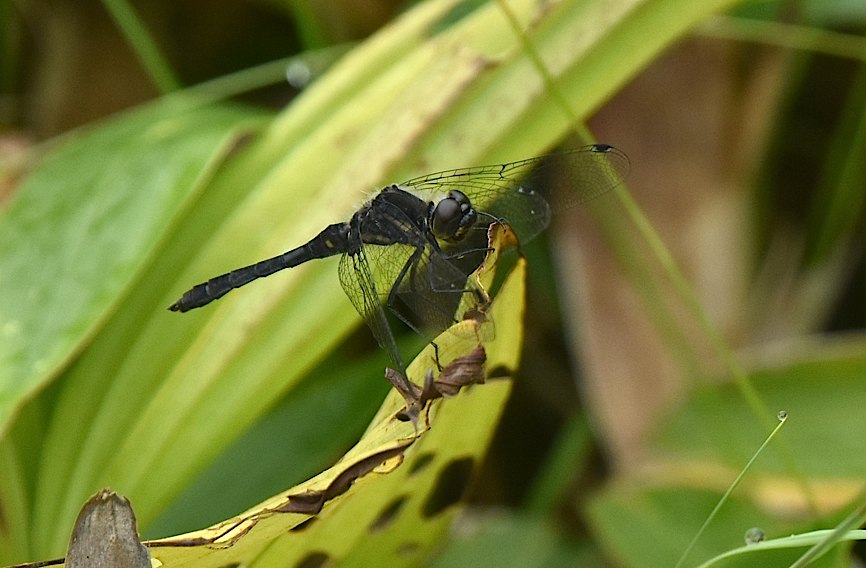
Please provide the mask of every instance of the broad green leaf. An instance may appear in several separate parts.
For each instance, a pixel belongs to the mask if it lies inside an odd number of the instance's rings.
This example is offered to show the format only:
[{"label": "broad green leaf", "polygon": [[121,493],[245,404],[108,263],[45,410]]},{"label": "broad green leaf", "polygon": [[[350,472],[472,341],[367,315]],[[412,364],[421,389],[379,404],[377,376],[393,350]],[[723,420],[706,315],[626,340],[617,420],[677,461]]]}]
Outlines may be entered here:
[{"label": "broad green leaf", "polygon": [[[167,232],[177,223],[178,213],[202,190],[241,135],[261,125],[261,114],[237,107],[195,108],[186,101],[176,99],[121,116],[101,126],[70,135],[39,162],[2,215],[0,233],[0,326],[8,333],[0,345],[0,415],[6,426],[2,446],[7,468],[0,482],[8,523],[0,534],[0,558],[11,550],[26,550],[34,536],[30,521],[34,486],[44,468],[60,464],[54,474],[68,473],[79,455],[92,416],[115,373],[107,358],[87,372],[85,385],[75,385],[69,392],[68,412],[54,406],[56,391],[46,385],[83,352],[88,353],[110,333],[111,346],[120,356],[139,329],[132,323],[111,331],[112,314],[125,309],[130,299],[130,287],[147,272]],[[51,446],[52,411],[59,411],[53,422],[62,435],[58,445]],[[19,406],[39,388],[43,392],[26,406]],[[14,422],[9,421],[15,411],[20,413]]]},{"label": "broad green leaf", "polygon": [[[313,557],[329,558],[348,566],[366,566],[379,563],[390,566],[413,565],[438,549],[454,517],[465,507],[461,500],[476,475],[511,389],[511,379],[500,373],[517,369],[521,341],[525,285],[525,262],[520,262],[508,277],[489,313],[499,326],[496,338],[485,346],[488,352],[487,369],[497,369],[498,376],[485,384],[465,388],[452,398],[435,400],[421,414],[418,425],[396,419],[395,411],[406,403],[395,390],[391,392],[364,437],[337,464],[313,478],[237,516],[200,531],[147,543],[155,565],[169,567],[217,567],[238,563],[247,566],[293,566]],[[437,338],[441,361],[445,367],[479,344],[471,335],[453,328]],[[428,346],[410,366],[407,374],[417,382],[422,381],[433,360],[433,346]],[[458,323],[454,328],[472,328],[474,321]]]},{"label": "broad green leaf", "polygon": [[464,568],[470,566],[496,566],[502,568],[552,568],[564,566],[605,566],[604,559],[589,546],[580,546],[564,538],[555,524],[543,518],[525,517],[501,513],[493,518],[468,519],[466,523],[468,530],[460,531],[443,552],[432,564],[435,568]]},{"label": "broad green leaf", "polygon": [[[184,490],[174,503],[149,526],[142,538],[153,538],[185,532],[225,519],[273,495],[310,477],[321,470],[322,465],[332,463],[356,442],[381,404],[390,386],[382,377],[383,354],[377,352],[361,360],[335,352],[327,361],[320,364],[261,420],[234,442]],[[414,344],[404,344],[407,353],[419,351]],[[279,451],[273,451],[274,440],[279,440]],[[331,428],[336,422],[341,428]]]},{"label": "broad green leaf", "polygon": [[[823,342],[801,349],[799,358],[753,368],[751,376],[764,401],[788,414],[788,422],[781,435],[800,461],[821,516],[813,519],[799,482],[791,477],[773,444],[761,455],[716,520],[709,527],[689,559],[697,563],[741,545],[746,530],[757,525],[770,539],[820,527],[831,529],[861,491],[866,458],[860,448],[866,433],[860,414],[866,402],[866,338],[860,337]],[[649,566],[674,563],[727,487],[767,434],[745,407],[732,384],[704,386],[667,421],[654,440],[653,459],[641,478],[621,481],[594,498],[588,510],[595,531],[610,552],[629,566]],[[775,552],[775,561],[761,565],[786,565],[805,551],[798,549]],[[743,566],[756,560],[746,556]],[[632,538],[636,532],[645,536],[639,539]]]},{"label": "broad green leaf", "polygon": [[156,104],[93,129],[72,133],[48,151],[5,209],[0,212],[0,382],[0,432],[6,429],[16,401],[38,389],[81,349],[88,338],[95,334],[136,277],[145,269],[182,204],[203,187],[244,123],[250,126],[254,114],[241,108],[215,107],[191,111],[187,105]]},{"label": "broad green leaf", "polygon": [[[835,500],[837,506],[845,500],[839,492],[847,480],[854,483],[866,470],[866,456],[859,451],[860,441],[866,437],[866,425],[857,417],[866,400],[866,339],[861,335],[836,340],[824,339],[812,342],[804,339],[795,354],[775,363],[770,357],[763,365],[754,364],[750,374],[763,399],[775,410],[786,410],[789,418],[782,434],[793,450],[802,457],[803,472],[818,483],[841,484],[831,491],[843,501]],[[737,468],[748,459],[767,433],[743,407],[730,385],[700,388],[684,407],[674,414],[657,435],[655,446],[663,459],[716,463],[721,467]],[[764,475],[784,475],[788,473],[776,450],[771,448],[754,466]],[[711,445],[705,444],[708,437],[718,442]]]},{"label": "broad green leaf", "polygon": [[[615,487],[593,499],[588,510],[592,525],[592,531],[608,556],[616,559],[619,565],[633,567],[674,566],[724,490],[714,491],[681,485],[664,487]],[[729,501],[692,551],[685,565],[696,566],[718,554],[743,546],[746,533],[751,527],[759,527],[770,537],[791,535],[806,523],[794,519],[784,520],[749,500],[736,497]],[[719,566],[788,566],[805,552],[804,547],[771,551],[758,556],[748,555],[724,562]]]}]

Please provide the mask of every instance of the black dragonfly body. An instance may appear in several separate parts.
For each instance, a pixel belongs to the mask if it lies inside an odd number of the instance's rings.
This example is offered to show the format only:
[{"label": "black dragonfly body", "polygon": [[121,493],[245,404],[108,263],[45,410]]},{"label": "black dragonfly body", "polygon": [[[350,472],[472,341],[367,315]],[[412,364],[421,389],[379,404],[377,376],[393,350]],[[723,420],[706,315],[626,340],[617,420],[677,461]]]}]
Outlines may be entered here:
[{"label": "black dragonfly body", "polygon": [[[397,349],[386,311],[429,338],[455,321],[454,311],[466,293],[478,294],[467,281],[468,275],[477,267],[486,251],[486,231],[491,223],[509,223],[522,243],[531,239],[549,224],[551,207],[559,209],[596,197],[620,183],[628,171],[628,158],[610,145],[599,144],[511,163],[443,171],[385,187],[357,211],[348,222],[331,224],[307,243],[282,254],[224,274],[193,287],[168,309],[183,312],[205,305],[254,280],[311,260],[342,254],[339,270],[340,284],[400,373],[406,369]],[[545,173],[563,168],[567,181],[555,191],[539,180]]]}]

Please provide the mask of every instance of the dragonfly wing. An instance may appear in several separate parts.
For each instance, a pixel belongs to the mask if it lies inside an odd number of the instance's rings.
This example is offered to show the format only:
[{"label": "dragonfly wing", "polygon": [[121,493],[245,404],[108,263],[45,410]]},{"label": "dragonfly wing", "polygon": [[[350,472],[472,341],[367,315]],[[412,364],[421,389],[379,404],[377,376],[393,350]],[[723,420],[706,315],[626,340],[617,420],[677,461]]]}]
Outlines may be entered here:
[{"label": "dragonfly wing", "polygon": [[404,373],[405,367],[396,345],[395,339],[386,315],[380,289],[388,290],[377,285],[372,273],[366,253],[366,247],[362,247],[357,251],[346,253],[341,257],[339,268],[339,277],[342,288],[355,308],[362,317],[371,330],[376,341],[387,353],[392,363],[399,372]]},{"label": "dragonfly wing", "polygon": [[[511,225],[522,242],[528,242],[549,224],[551,207],[555,212],[595,198],[623,182],[629,170],[629,161],[625,154],[612,146],[596,144],[566,151],[509,163],[442,171],[410,180],[400,185],[420,193],[443,195],[450,190],[458,190],[467,195],[475,208]],[[551,173],[563,171],[563,179],[559,184],[551,179]]]},{"label": "dragonfly wing", "polygon": [[429,341],[456,321],[455,312],[462,301],[465,305],[467,275],[477,267],[483,254],[476,254],[475,259],[463,249],[443,253],[436,242],[412,216],[418,213],[417,209],[407,211],[388,200],[375,201],[376,210],[357,224],[349,250],[341,259],[339,270],[341,284],[346,294],[371,329],[377,341],[387,352],[399,370],[403,370],[403,363],[397,350],[390,322],[395,318]]},{"label": "dragonfly wing", "polygon": [[[428,203],[415,197],[408,208],[398,192],[383,199],[373,200],[376,214],[362,220],[361,235],[366,235],[364,249],[372,281],[379,293],[380,300],[389,313],[429,340],[455,322],[455,311],[465,293],[467,276],[480,264],[487,245],[485,232],[480,240],[466,239],[458,243],[443,243],[444,251],[426,226]],[[375,228],[375,234],[387,236],[381,243],[371,237],[371,227]]]},{"label": "dragonfly wing", "polygon": [[467,290],[467,273],[459,268],[437,248],[430,244],[420,244],[416,246],[392,245],[386,247],[371,245],[365,247],[375,282],[379,282],[388,293],[381,298],[384,305],[399,319],[426,338],[430,339],[457,321],[455,314]]}]

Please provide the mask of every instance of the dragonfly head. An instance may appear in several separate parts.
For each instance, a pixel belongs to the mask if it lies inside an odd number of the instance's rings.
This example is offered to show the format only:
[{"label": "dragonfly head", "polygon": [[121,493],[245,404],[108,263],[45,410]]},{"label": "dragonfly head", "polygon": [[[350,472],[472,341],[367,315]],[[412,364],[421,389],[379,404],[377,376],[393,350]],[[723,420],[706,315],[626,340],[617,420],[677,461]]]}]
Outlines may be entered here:
[{"label": "dragonfly head", "polygon": [[457,190],[452,190],[435,206],[430,215],[430,226],[434,235],[438,238],[450,242],[462,241],[468,230],[476,223],[477,215],[468,197],[462,192]]}]

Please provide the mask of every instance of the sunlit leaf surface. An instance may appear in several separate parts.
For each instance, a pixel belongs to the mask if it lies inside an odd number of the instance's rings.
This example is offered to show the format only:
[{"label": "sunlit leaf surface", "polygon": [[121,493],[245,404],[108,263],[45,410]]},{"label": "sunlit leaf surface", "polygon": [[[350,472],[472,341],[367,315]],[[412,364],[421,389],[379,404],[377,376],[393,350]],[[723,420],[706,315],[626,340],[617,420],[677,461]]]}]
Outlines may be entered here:
[{"label": "sunlit leaf surface", "polygon": [[[242,514],[204,530],[147,543],[155,566],[217,567],[238,563],[249,566],[282,566],[322,559],[338,560],[344,565],[368,566],[373,562],[389,566],[414,565],[438,547],[455,515],[462,509],[461,499],[472,484],[511,389],[510,373],[518,366],[522,327],[525,263],[519,260],[494,300],[488,316],[496,323],[495,339],[483,345],[488,353],[485,372],[496,371],[497,377],[482,384],[466,387],[453,397],[436,399],[422,410],[417,425],[397,418],[396,413],[406,402],[393,390],[363,438],[332,468]],[[444,375],[450,365],[480,345],[474,336],[475,322],[466,320],[437,338]],[[433,348],[429,347],[410,366],[408,376],[420,384],[433,364]]]}]

